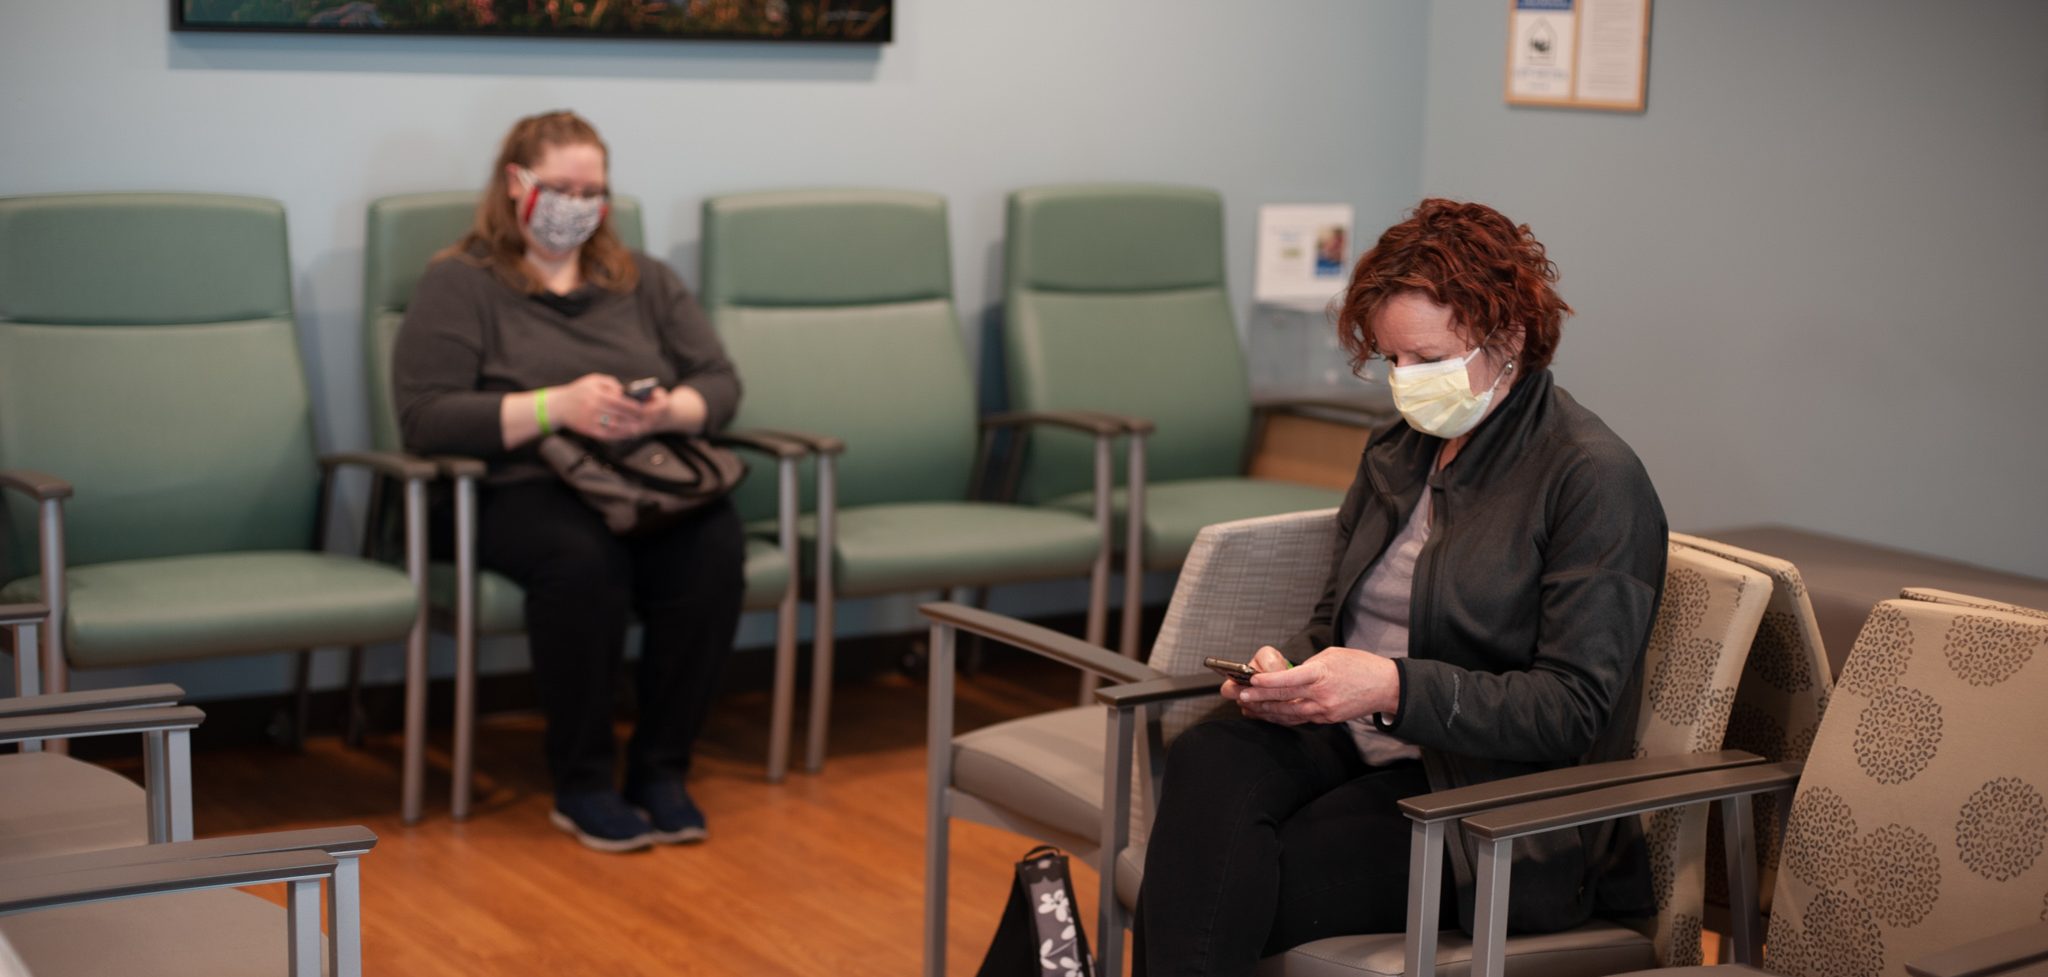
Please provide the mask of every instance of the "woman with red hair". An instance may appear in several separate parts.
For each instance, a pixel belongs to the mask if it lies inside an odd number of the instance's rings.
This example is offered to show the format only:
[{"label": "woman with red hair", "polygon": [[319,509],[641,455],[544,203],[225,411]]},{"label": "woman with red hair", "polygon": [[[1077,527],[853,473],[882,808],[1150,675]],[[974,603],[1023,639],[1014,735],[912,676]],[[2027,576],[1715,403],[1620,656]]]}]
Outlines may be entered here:
[{"label": "woman with red hair", "polygon": [[[1138,974],[1251,974],[1260,958],[1324,936],[1402,931],[1409,884],[1409,825],[1396,803],[1409,796],[1630,754],[1640,692],[1639,666],[1662,592],[1667,528],[1655,490],[1631,448],[1555,383],[1548,369],[1568,307],[1555,291],[1556,269],[1533,234],[1485,205],[1428,199],[1358,260],[1337,321],[1355,372],[1383,366],[1402,420],[1372,435],[1338,517],[1337,555],[1325,593],[1301,632],[1250,656],[1256,675],[1221,686],[1243,715],[1202,724],[1181,735],[1169,753],[1135,921]],[[1637,833],[1603,826],[1517,842],[1509,927],[1526,933],[1567,929],[1598,913],[1649,914],[1647,869]],[[1474,885],[1463,844],[1451,844],[1444,879],[1462,928],[1471,929]]]}]

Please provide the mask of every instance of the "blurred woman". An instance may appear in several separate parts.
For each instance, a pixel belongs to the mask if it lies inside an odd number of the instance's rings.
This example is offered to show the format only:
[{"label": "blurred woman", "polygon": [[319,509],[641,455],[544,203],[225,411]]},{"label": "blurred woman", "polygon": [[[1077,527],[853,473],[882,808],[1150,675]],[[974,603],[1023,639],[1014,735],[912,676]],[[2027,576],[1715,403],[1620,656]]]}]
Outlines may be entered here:
[{"label": "blurred woman", "polygon": [[[556,795],[550,820],[594,849],[619,851],[704,838],[706,821],[685,788],[693,748],[732,645],[743,587],[741,521],[728,501],[704,506],[676,526],[649,535],[615,536],[592,508],[540,461],[534,447],[543,436],[564,430],[607,441],[716,430],[732,418],[740,397],[739,379],[691,294],[667,266],[622,244],[609,223],[608,151],[592,125],[571,112],[522,118],[505,138],[469,234],[430,264],[413,295],[394,352],[394,388],[405,444],[413,453],[481,456],[490,466],[479,500],[478,561],[524,587],[526,629],[546,728],[545,749]],[[636,676],[639,721],[627,746],[623,791],[617,778],[612,709],[629,616],[636,612],[645,630]],[[626,383],[652,377],[645,400],[627,395]]]}]

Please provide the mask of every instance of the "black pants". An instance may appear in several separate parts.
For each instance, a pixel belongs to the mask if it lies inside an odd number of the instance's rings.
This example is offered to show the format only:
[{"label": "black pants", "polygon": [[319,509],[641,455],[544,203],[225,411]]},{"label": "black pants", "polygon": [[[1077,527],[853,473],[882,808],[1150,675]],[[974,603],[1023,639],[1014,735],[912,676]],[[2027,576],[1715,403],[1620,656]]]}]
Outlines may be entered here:
[{"label": "black pants", "polygon": [[1151,832],[1134,927],[1134,969],[1138,977],[1251,974],[1261,958],[1313,940],[1347,934],[1402,932],[1405,928],[1409,870],[1409,821],[1396,807],[1397,800],[1429,792],[1421,763],[1412,760],[1377,768],[1366,765],[1342,725],[1287,727],[1242,717],[1202,723],[1179,736],[1169,751],[1161,801]]},{"label": "black pants", "polygon": [[728,500],[705,506],[675,527],[646,536],[618,537],[563,482],[548,479],[487,488],[479,500],[479,564],[504,574],[523,586],[532,667],[546,721],[545,751],[557,794],[616,788],[616,748],[611,720],[630,612],[637,612],[645,630],[636,678],[638,721],[627,749],[628,783],[683,778],[733,644],[743,593],[744,536],[740,519]]}]

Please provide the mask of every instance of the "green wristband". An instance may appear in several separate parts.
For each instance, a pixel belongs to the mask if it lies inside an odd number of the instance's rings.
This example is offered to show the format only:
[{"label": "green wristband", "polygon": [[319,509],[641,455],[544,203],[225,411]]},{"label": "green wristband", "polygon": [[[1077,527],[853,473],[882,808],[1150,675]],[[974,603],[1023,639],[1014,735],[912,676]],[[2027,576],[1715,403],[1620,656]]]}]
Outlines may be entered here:
[{"label": "green wristband", "polygon": [[553,433],[548,414],[546,403],[548,388],[541,388],[536,393],[534,401],[536,418],[542,435],[548,435]]}]

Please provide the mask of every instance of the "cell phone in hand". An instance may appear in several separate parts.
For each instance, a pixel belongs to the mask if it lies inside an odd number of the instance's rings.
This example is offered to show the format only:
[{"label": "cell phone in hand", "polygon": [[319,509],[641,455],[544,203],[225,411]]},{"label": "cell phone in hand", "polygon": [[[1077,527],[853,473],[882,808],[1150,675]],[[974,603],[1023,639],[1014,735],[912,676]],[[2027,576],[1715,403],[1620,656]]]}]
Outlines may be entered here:
[{"label": "cell phone in hand", "polygon": [[1216,657],[1205,657],[1204,665],[1225,678],[1237,681],[1241,684],[1248,684],[1250,677],[1258,672],[1250,662],[1242,662]]},{"label": "cell phone in hand", "polygon": [[646,377],[627,383],[624,388],[624,395],[639,402],[646,402],[659,385],[658,379],[654,377]]}]

